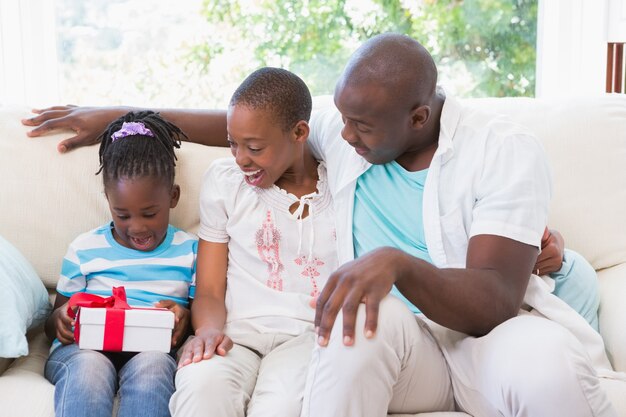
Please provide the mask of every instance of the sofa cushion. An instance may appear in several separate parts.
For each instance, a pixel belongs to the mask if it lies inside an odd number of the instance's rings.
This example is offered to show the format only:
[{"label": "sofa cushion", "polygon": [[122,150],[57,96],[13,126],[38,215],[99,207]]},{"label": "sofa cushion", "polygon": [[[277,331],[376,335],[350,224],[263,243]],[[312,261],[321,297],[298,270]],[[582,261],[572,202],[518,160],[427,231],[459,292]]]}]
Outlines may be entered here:
[{"label": "sofa cushion", "polygon": [[26,335],[28,329],[43,323],[51,308],[48,298],[48,294],[43,284],[34,269],[19,251],[5,239],[0,236],[0,287],[4,298],[0,306],[0,358],[14,358],[28,354],[28,345]]},{"label": "sofa cushion", "polygon": [[43,377],[44,366],[48,355],[50,344],[40,327],[28,333],[30,350],[28,356],[17,358],[11,365],[0,377],[0,417],[54,417],[54,405],[53,400],[54,386]]},{"label": "sofa cushion", "polygon": [[[614,368],[619,371],[626,372],[626,333],[624,330],[624,320],[626,317],[626,304],[624,301],[626,294],[626,262],[620,265],[598,271],[598,277],[601,283],[600,288],[601,304],[600,302],[599,316],[600,330],[603,336],[608,356]],[[626,403],[626,396],[624,400]]]}]

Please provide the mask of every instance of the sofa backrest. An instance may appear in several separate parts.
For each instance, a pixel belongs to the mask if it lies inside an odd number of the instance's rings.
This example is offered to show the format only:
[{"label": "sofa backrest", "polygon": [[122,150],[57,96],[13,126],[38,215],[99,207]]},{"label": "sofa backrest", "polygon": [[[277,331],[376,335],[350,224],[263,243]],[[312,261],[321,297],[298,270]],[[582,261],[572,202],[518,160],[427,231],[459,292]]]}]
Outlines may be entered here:
[{"label": "sofa backrest", "polygon": [[[110,214],[103,190],[101,175],[94,175],[98,168],[98,146],[92,146],[78,149],[66,154],[59,154],[56,150],[57,143],[70,134],[66,132],[38,138],[27,138],[26,133],[29,129],[22,125],[19,120],[31,114],[24,108],[0,108],[0,185],[0,235],[15,245],[31,261],[47,288],[52,289],[56,287],[62,259],[70,242],[79,234],[110,221]],[[215,158],[230,155],[229,148],[213,148],[191,143],[184,143],[177,153],[176,183],[181,186],[181,198],[170,219],[173,224],[185,230],[196,232],[199,225],[198,205],[200,184],[203,172]]]},{"label": "sofa backrest", "polygon": [[[548,100],[521,98],[498,98],[464,100],[467,105],[506,114],[516,121],[529,127],[543,142],[553,169],[554,191],[549,225],[563,232],[567,246],[581,252],[598,269],[626,262],[626,118],[626,95],[608,95],[582,99]],[[78,234],[110,221],[110,216],[102,188],[101,177],[94,175],[98,167],[97,146],[82,148],[63,155],[56,152],[56,144],[69,133],[64,133],[33,139],[26,137],[27,128],[21,125],[20,119],[30,115],[26,108],[0,108],[0,234],[15,245],[30,260],[48,288],[55,288],[62,258],[69,244]],[[172,216],[172,224],[195,233],[199,225],[198,206],[198,192],[203,172],[215,158],[231,154],[227,148],[212,148],[185,142],[178,153],[177,182],[181,187],[182,197]],[[330,103],[327,97],[316,100],[317,107]]]}]

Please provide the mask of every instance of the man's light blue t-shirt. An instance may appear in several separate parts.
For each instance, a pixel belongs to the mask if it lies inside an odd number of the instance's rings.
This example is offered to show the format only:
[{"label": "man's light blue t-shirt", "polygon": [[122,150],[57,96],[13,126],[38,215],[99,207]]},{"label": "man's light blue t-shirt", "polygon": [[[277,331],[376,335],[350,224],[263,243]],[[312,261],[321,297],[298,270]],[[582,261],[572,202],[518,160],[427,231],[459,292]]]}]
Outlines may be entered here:
[{"label": "man's light blue t-shirt", "polygon": [[[355,257],[358,257],[374,249],[385,246],[395,247],[430,263],[432,262],[427,250],[424,233],[422,211],[423,191],[428,169],[412,172],[406,170],[396,161],[381,165],[374,165],[358,178],[355,194],[355,200],[353,216],[353,236]],[[399,292],[394,285],[391,293],[405,302],[413,312],[419,313],[418,309]]]}]

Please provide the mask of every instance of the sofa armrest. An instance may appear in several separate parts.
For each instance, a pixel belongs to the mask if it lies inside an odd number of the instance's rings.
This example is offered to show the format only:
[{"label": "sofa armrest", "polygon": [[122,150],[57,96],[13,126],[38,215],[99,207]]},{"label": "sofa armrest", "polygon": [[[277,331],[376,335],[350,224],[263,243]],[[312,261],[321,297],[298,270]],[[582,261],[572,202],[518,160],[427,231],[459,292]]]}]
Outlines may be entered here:
[{"label": "sofa armrest", "polygon": [[626,332],[624,332],[626,313],[626,262],[615,266],[598,271],[598,277],[600,281],[600,294],[601,298],[599,315],[600,331],[603,337],[608,356],[615,370],[620,371],[626,371]]}]

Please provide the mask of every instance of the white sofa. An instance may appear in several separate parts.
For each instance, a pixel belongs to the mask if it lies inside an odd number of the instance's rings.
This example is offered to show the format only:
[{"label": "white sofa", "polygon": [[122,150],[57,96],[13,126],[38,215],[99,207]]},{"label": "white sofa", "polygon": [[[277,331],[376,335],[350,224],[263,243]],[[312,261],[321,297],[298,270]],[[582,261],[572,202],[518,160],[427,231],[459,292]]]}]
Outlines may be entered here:
[{"label": "white sofa", "polygon": [[[626,371],[626,302],[626,142],[626,95],[603,95],[595,97],[555,100],[523,99],[484,99],[466,100],[467,104],[503,113],[528,126],[542,139],[553,169],[554,197],[551,209],[550,225],[560,230],[565,237],[568,246],[582,253],[597,269],[601,287],[600,327],[610,359],[617,370]],[[77,234],[104,223],[109,216],[99,176],[94,175],[97,169],[97,146],[83,148],[64,155],[56,153],[56,144],[68,133],[35,139],[28,138],[19,120],[29,114],[26,108],[0,107],[0,235],[15,245],[31,262],[47,288],[53,292],[66,246]],[[43,369],[49,345],[40,327],[28,332],[30,355],[16,359],[0,359],[0,417],[53,417],[53,386],[43,378]],[[195,232],[199,222],[197,204],[201,174],[214,158],[228,154],[228,150],[185,143],[179,153],[177,180],[182,190],[181,202],[174,211],[172,222],[182,228]],[[620,416],[626,417],[626,383],[602,381]],[[464,413],[434,413],[421,416],[462,416]]]}]

